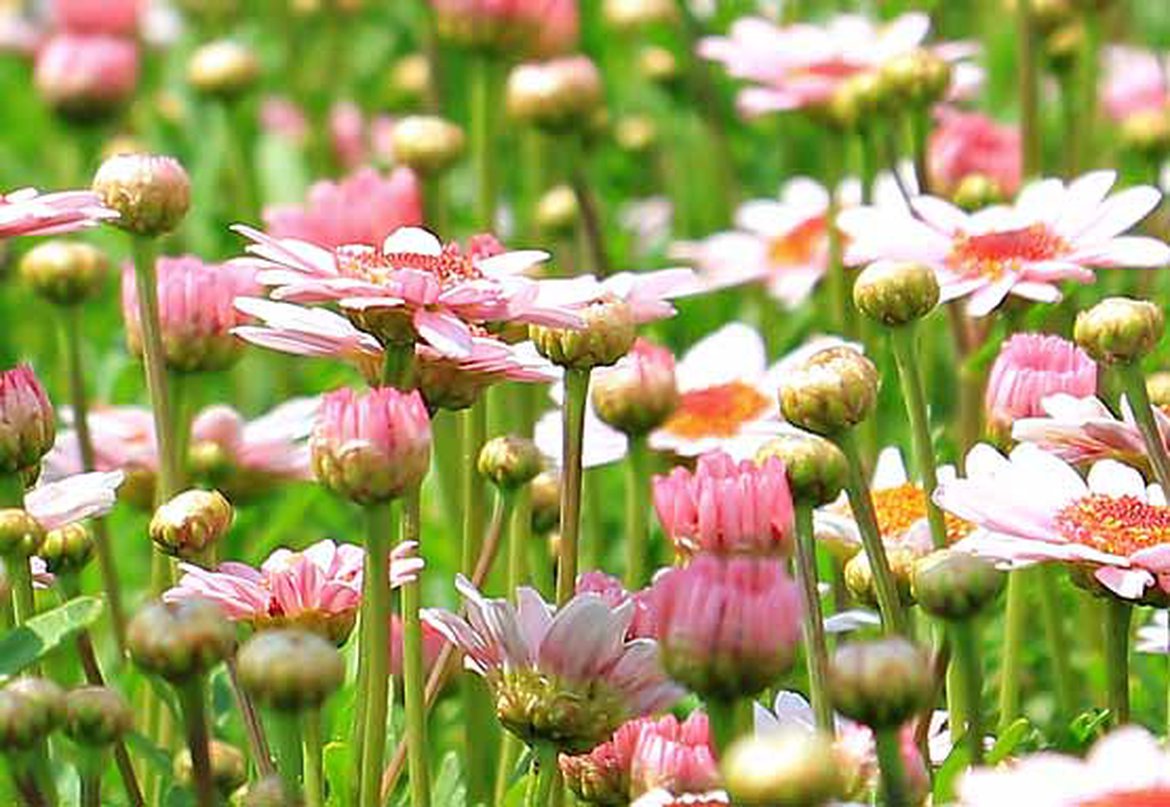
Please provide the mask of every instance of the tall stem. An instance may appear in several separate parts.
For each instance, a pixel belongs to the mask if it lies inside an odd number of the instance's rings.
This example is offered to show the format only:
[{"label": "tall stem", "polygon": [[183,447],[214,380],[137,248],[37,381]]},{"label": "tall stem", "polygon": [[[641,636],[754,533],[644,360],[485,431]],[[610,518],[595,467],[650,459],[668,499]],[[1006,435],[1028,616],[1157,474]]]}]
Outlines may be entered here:
[{"label": "tall stem", "polygon": [[1020,706],[1020,677],[1027,605],[1026,589],[1028,570],[1016,570],[1008,575],[1004,629],[999,704],[999,728],[1001,732],[1019,716]]},{"label": "tall stem", "polygon": [[565,371],[564,413],[562,459],[562,488],[556,590],[558,607],[564,605],[574,594],[577,572],[582,480],[582,452],[585,410],[590,377],[589,370],[569,368]]},{"label": "tall stem", "polygon": [[557,755],[555,748],[543,746],[535,749],[533,764],[529,786],[525,801],[526,807],[548,807],[552,802],[553,789],[556,782],[558,769],[557,764]]},{"label": "tall stem", "polygon": [[846,431],[836,436],[836,442],[847,458],[849,470],[847,493],[850,506],[861,536],[863,547],[869,562],[884,628],[887,633],[906,633],[907,624],[882,541],[868,484],[866,480],[855,437],[852,432]]},{"label": "tall stem", "polygon": [[362,620],[368,623],[366,635],[368,643],[360,649],[369,664],[365,693],[365,722],[362,750],[359,801],[361,807],[379,807],[379,781],[386,739],[389,685],[389,631],[391,614],[390,597],[389,558],[392,536],[397,534],[397,512],[390,502],[369,505],[366,509],[367,529],[364,577],[369,583],[367,595],[362,604]]},{"label": "tall stem", "polygon": [[648,487],[648,464],[649,456],[645,436],[630,435],[627,460],[626,511],[627,536],[626,588],[632,591],[639,589],[645,584],[649,532],[648,527],[649,494]]},{"label": "tall stem", "polygon": [[182,711],[188,748],[191,756],[193,780],[196,792],[196,803],[201,807],[215,807],[216,793],[210,762],[209,741],[209,730],[204,699],[204,683],[201,676],[197,676],[191,680],[176,686]]},{"label": "tall stem", "polygon": [[912,803],[901,753],[900,741],[897,728],[885,728],[875,732],[876,747],[880,771],[882,802],[889,807],[906,807]]},{"label": "tall stem", "polygon": [[1017,3],[1017,69],[1020,111],[1019,116],[1020,124],[1023,174],[1025,178],[1034,176],[1040,171],[1039,113],[1038,73],[1035,34],[1030,3]]},{"label": "tall stem", "polygon": [[[949,629],[954,646],[954,669],[957,674],[955,679],[959,684],[957,693],[966,722],[964,737],[968,746],[971,763],[977,765],[982,762],[983,752],[982,692],[982,674],[975,619],[968,619],[951,623]],[[959,727],[952,721],[952,732]]]},{"label": "tall stem", "polygon": [[709,721],[712,744],[715,750],[717,758],[721,757],[738,736],[738,719],[739,705],[736,701],[711,698],[705,704]]},{"label": "tall stem", "polygon": [[812,507],[806,502],[796,503],[795,521],[796,543],[796,568],[798,581],[802,591],[804,606],[802,630],[806,648],[806,656],[811,704],[818,729],[829,732],[833,730],[832,708],[827,691],[828,669],[827,646],[817,580],[814,527]]},{"label": "tall stem", "polygon": [[470,145],[474,179],[476,184],[475,207],[476,226],[490,233],[495,230],[497,181],[496,169],[498,156],[494,150],[495,128],[497,111],[494,102],[497,71],[495,61],[489,56],[477,56],[470,72],[471,91],[470,104]]},{"label": "tall stem", "polygon": [[828,229],[828,259],[827,286],[834,330],[838,333],[847,333],[849,323],[846,272],[843,260],[843,246],[842,235],[836,224],[840,208],[838,193],[838,186],[841,177],[840,154],[843,145],[838,137],[829,144],[826,155],[826,186],[829,196],[829,205],[826,217],[826,225]]},{"label": "tall stem", "polygon": [[593,272],[602,277],[607,276],[610,271],[610,262],[605,241],[604,228],[595,194],[590,186],[586,172],[587,156],[586,146],[579,141],[575,150],[573,166],[570,175],[570,182],[578,204],[582,229]]},{"label": "tall stem", "polygon": [[1054,682],[1054,693],[1059,718],[1072,719],[1076,708],[1076,683],[1075,674],[1069,656],[1069,639],[1064,622],[1064,613],[1059,598],[1056,568],[1042,567],[1034,571],[1040,601],[1042,622],[1047,640]]},{"label": "tall stem", "polygon": [[1156,480],[1163,490],[1170,491],[1170,460],[1158,426],[1153,413],[1144,377],[1138,364],[1116,364],[1117,373],[1143,439]]},{"label": "tall stem", "polygon": [[323,742],[321,727],[321,708],[310,708],[301,713],[301,722],[303,741],[303,774],[305,803],[306,807],[324,807]]},{"label": "tall stem", "polygon": [[[413,807],[430,807],[429,773],[427,767],[427,755],[424,666],[420,612],[420,582],[416,580],[402,585],[400,592],[403,629],[403,679],[410,787]],[[404,501],[403,540],[417,542],[421,538],[420,491],[416,488],[408,493]]]},{"label": "tall stem", "polygon": [[29,558],[23,555],[11,555],[4,558],[11,585],[14,610],[15,624],[19,626],[36,615],[35,600]]},{"label": "tall stem", "polygon": [[244,726],[250,752],[261,776],[268,776],[275,772],[271,754],[263,726],[250,695],[239,683],[237,663],[235,657],[228,657],[225,662],[230,685]]},{"label": "tall stem", "polygon": [[1131,603],[1116,597],[1110,597],[1107,606],[1106,652],[1108,693],[1108,705],[1113,725],[1119,726],[1129,722],[1130,718],[1129,687],[1129,636],[1133,607]]}]

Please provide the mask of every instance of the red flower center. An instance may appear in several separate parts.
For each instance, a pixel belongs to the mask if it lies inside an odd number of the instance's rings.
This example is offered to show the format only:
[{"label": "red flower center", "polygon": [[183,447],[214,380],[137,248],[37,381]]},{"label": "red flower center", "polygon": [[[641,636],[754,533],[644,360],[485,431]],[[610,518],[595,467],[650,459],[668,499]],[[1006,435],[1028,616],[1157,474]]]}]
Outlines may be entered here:
[{"label": "red flower center", "polygon": [[1070,252],[1070,247],[1062,238],[1043,224],[1035,224],[1024,228],[973,235],[959,233],[946,260],[947,265],[961,274],[972,276],[984,276],[997,280],[1006,272],[1019,271],[1024,263],[1054,259]]},{"label": "red flower center", "polygon": [[1068,540],[1108,553],[1126,556],[1143,549],[1170,543],[1170,507],[1150,505],[1131,495],[1116,497],[1099,494],[1091,494],[1065,506],[1056,516],[1055,521],[1059,533]]},{"label": "red flower center", "polygon": [[384,254],[375,249],[339,250],[337,254],[338,266],[344,274],[373,283],[382,284],[393,278],[394,273],[399,270],[410,269],[426,272],[434,276],[443,288],[482,278],[482,274],[470,256],[464,253],[457,244],[451,243],[444,246],[441,253],[437,255],[413,253],[396,253]]},{"label": "red flower center", "polygon": [[765,413],[770,403],[767,397],[747,383],[737,381],[683,393],[677,409],[663,427],[666,432],[688,439],[695,439],[705,437],[732,437],[738,433],[743,425]]},{"label": "red flower center", "polygon": [[816,216],[806,220],[787,232],[772,239],[768,246],[768,256],[770,263],[776,266],[789,266],[804,265],[810,263],[821,248],[826,236],[826,220],[824,216]]},{"label": "red flower center", "polygon": [[1125,791],[1113,793],[1076,802],[1076,807],[1170,807],[1170,788],[1156,786],[1137,790]]}]

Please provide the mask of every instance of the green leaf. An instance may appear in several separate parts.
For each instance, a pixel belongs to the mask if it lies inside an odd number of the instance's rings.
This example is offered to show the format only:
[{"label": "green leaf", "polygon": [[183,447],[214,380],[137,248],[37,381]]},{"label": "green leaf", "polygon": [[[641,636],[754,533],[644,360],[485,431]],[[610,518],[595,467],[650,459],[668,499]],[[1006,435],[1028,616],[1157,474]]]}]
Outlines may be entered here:
[{"label": "green leaf", "polygon": [[323,765],[328,794],[326,802],[327,807],[340,807],[347,802],[346,794],[350,792],[351,782],[356,766],[351,764],[351,751],[348,743],[337,741],[327,742],[323,750]]},{"label": "green leaf", "polygon": [[97,597],[77,597],[64,604],[30,619],[21,626],[6,633],[0,640],[0,676],[12,676],[41,659],[77,633],[93,624],[103,611],[103,602]]},{"label": "green leaf", "polygon": [[1004,729],[1000,734],[992,749],[987,753],[986,764],[995,765],[1010,757],[1021,744],[1036,732],[1028,719],[1020,717]]},{"label": "green leaf", "polygon": [[466,788],[462,780],[462,773],[458,756],[455,752],[448,752],[442,760],[438,774],[435,781],[432,802],[436,804],[447,805],[451,807],[464,807],[466,803]]},{"label": "green leaf", "polygon": [[934,804],[948,804],[953,802],[955,794],[955,789],[959,775],[967,768],[970,762],[970,754],[966,743],[958,743],[954,747],[936,773],[934,780]]},{"label": "green leaf", "polygon": [[131,732],[125,736],[125,741],[129,749],[136,758],[146,761],[162,779],[166,782],[173,778],[172,755],[166,750],[154,744],[150,739],[140,732]]}]

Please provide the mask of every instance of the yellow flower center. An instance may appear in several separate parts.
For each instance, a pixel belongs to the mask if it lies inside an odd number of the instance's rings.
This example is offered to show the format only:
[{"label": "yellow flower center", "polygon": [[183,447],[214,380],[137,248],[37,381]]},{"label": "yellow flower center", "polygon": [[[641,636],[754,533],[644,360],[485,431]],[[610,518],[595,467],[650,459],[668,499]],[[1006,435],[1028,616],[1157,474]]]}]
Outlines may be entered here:
[{"label": "yellow flower center", "polygon": [[958,233],[945,263],[955,271],[966,276],[984,276],[993,280],[998,279],[1008,272],[1018,271],[1023,263],[1056,259],[1071,251],[1069,245],[1058,235],[1043,224],[1035,224],[1024,228],[973,235]]},{"label": "yellow flower center", "polygon": [[816,216],[806,220],[792,229],[776,237],[769,242],[768,249],[769,262],[774,266],[796,266],[811,263],[826,238],[826,220],[824,216]]},{"label": "yellow flower center", "polygon": [[1143,549],[1170,543],[1170,507],[1150,505],[1131,495],[1116,497],[1099,494],[1091,494],[1066,506],[1057,514],[1055,522],[1060,534],[1068,540],[1111,554],[1126,556]]},{"label": "yellow flower center", "polygon": [[[924,490],[916,483],[905,483],[896,487],[872,490],[871,494],[880,533],[883,541],[898,541],[915,524],[927,517],[927,500]],[[964,537],[972,531],[973,525],[949,514],[944,514],[947,531],[947,543],[952,544]],[[843,505],[843,511],[851,515],[851,509],[847,503]]]},{"label": "yellow flower center", "polygon": [[770,404],[767,397],[747,383],[736,381],[682,393],[678,407],[662,428],[667,432],[686,439],[695,439],[705,437],[732,437],[739,433],[744,424],[758,418],[766,412]]}]

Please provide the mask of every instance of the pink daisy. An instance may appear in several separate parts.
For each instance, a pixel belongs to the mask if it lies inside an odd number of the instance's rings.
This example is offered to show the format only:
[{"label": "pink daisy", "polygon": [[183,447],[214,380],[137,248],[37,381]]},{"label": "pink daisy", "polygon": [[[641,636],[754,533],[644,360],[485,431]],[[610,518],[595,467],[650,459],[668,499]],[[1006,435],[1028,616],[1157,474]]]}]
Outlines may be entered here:
[{"label": "pink daisy", "polygon": [[1112,46],[1105,50],[1104,71],[1100,91],[1104,108],[1115,121],[1121,122],[1135,114],[1146,112],[1165,113],[1170,101],[1170,86],[1167,81],[1167,71],[1170,62],[1165,55],[1130,47]]},{"label": "pink daisy", "polygon": [[76,522],[105,515],[112,509],[116,501],[117,490],[124,477],[120,471],[75,474],[56,481],[41,484],[25,494],[24,507],[41,525],[47,531],[52,531]]},{"label": "pink daisy", "polygon": [[1019,188],[1022,174],[1021,139],[1018,127],[1000,124],[982,114],[962,112],[951,108],[942,108],[936,114],[936,127],[930,135],[928,146],[928,168],[931,188],[940,195],[950,196],[965,178],[976,174],[991,179],[1006,198],[1014,197]]},{"label": "pink daisy", "polygon": [[60,234],[93,226],[105,220],[117,217],[117,213],[102,206],[95,194],[89,191],[70,191],[42,194],[30,187],[5,194],[0,193],[0,241],[19,236]]},{"label": "pink daisy", "polygon": [[1037,417],[1043,414],[1042,401],[1058,392],[1078,397],[1094,395],[1097,387],[1097,365],[1085,352],[1073,343],[1058,336],[1035,333],[1017,333],[1004,342],[992,366],[985,395],[985,411],[988,422],[996,429],[1010,428],[1012,423],[1020,419]]},{"label": "pink daisy", "polygon": [[633,602],[634,613],[626,636],[631,639],[642,638],[652,638],[656,632],[655,619],[649,589],[633,592],[627,590],[619,579],[600,571],[592,570],[579,575],[575,588],[576,593],[592,593],[599,596],[612,607],[616,608],[628,602]]},{"label": "pink daisy", "polygon": [[54,35],[41,45],[37,52],[34,79],[36,87],[42,98],[53,108],[82,119],[108,114],[133,96],[139,81],[139,55],[135,40],[103,34],[58,33]]},{"label": "pink daisy", "polygon": [[[1127,401],[1123,400],[1122,417],[1118,417],[1099,399],[1093,396],[1077,397],[1067,394],[1054,394],[1041,400],[1039,416],[1016,420],[1012,427],[1012,438],[1018,442],[1032,444],[1072,464],[1080,466],[1106,459],[1112,459],[1141,468],[1148,468],[1145,444]],[[1164,443],[1170,448],[1170,416],[1155,406],[1152,411],[1161,431]]]},{"label": "pink daisy", "polygon": [[996,308],[1009,294],[1047,303],[1061,299],[1058,283],[1067,279],[1087,284],[1095,279],[1093,268],[1156,267],[1170,262],[1170,247],[1154,238],[1124,235],[1159,203],[1162,193],[1150,186],[1131,187],[1109,196],[1117,175],[1110,170],[1086,174],[1067,184],[1058,179],[1045,179],[1026,186],[1013,205],[997,205],[970,214],[941,199],[929,196],[916,197],[910,210],[897,206],[857,208],[841,212],[838,223],[851,241],[845,258],[854,265],[883,260],[922,262],[932,267],[938,275],[944,301],[967,297],[966,311],[973,316],[984,316]]}]

